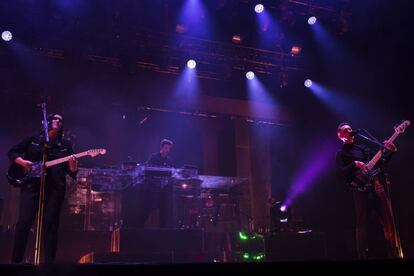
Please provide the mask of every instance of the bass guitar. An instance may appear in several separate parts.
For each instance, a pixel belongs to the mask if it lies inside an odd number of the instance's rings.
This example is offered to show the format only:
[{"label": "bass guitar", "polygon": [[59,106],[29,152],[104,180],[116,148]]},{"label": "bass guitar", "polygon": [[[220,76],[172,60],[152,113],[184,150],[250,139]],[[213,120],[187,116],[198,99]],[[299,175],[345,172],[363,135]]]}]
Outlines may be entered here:
[{"label": "bass guitar", "polygon": [[[14,162],[10,165],[6,177],[9,184],[16,187],[22,187],[26,185],[30,179],[35,178],[40,178],[42,171],[42,161],[38,161],[33,163],[30,169],[26,169]],[[78,159],[86,156],[95,157],[98,155],[102,155],[106,154],[106,149],[91,149],[86,151],[75,154],[72,155]],[[53,160],[46,161],[45,166],[47,168],[66,162],[73,156],[69,156]]]},{"label": "bass guitar", "polygon": [[[381,172],[381,168],[375,168],[375,166],[380,159],[383,155],[383,151],[379,150],[370,161],[365,164],[365,170],[359,170],[356,175],[354,179],[351,183],[351,187],[358,189],[356,190],[365,191],[372,190],[373,188],[372,182],[376,175],[377,175]],[[410,126],[410,121],[406,120],[399,125],[394,127],[395,133],[394,131],[393,135],[387,140],[392,143],[399,135],[405,131],[406,127]]]}]

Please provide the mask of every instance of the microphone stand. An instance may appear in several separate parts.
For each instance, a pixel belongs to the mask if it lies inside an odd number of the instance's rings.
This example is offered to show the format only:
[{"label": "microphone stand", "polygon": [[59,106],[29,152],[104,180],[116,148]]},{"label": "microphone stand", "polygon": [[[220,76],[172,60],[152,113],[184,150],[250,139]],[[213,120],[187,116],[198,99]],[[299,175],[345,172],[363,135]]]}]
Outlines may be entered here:
[{"label": "microphone stand", "polygon": [[370,137],[365,136],[358,132],[356,135],[361,137],[373,143],[378,146],[382,149],[386,149],[386,147],[380,142],[379,141],[379,140],[372,136],[367,130],[363,129],[360,129],[366,132]]},{"label": "microphone stand", "polygon": [[[385,165],[386,161],[384,155],[382,157],[382,166],[381,170],[383,173],[385,178],[386,186],[385,184],[386,196],[386,202],[388,206],[389,210],[391,214],[391,220],[395,236],[394,237],[394,241],[397,252],[393,252],[393,254],[397,253],[399,258],[404,258],[404,254],[402,248],[400,237],[395,223],[391,199],[390,186],[390,181],[389,176],[385,168]],[[387,148],[374,137],[366,130],[364,129],[360,129],[366,132],[371,138],[368,137],[359,133],[357,133],[357,135],[379,146],[382,150],[387,149]]]},{"label": "microphone stand", "polygon": [[46,179],[46,169],[47,153],[49,146],[48,124],[46,116],[47,112],[46,111],[46,100],[41,105],[42,113],[43,117],[42,124],[42,129],[45,140],[43,146],[43,154],[41,170],[41,176],[39,198],[37,216],[36,240],[35,243],[35,251],[34,264],[39,267],[40,263],[43,232],[43,223],[44,207]]},{"label": "microphone stand", "polygon": [[383,158],[383,171],[386,183],[386,188],[387,202],[389,210],[390,210],[392,223],[395,236],[394,239],[395,247],[397,251],[392,253],[396,254],[395,253],[397,254],[399,258],[403,259],[404,258],[404,254],[402,248],[401,242],[398,230],[395,223],[392,205],[391,199],[390,186],[391,184],[389,176],[386,170],[385,169],[385,158]]}]

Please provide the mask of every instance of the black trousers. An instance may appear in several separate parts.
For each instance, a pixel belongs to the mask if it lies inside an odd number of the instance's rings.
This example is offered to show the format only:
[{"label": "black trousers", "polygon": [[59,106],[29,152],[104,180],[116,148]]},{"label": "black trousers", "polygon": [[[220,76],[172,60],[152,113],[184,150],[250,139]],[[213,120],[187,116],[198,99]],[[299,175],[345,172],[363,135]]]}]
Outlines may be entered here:
[{"label": "black trousers", "polygon": [[387,244],[385,246],[389,257],[396,257],[397,255],[395,230],[391,204],[389,199],[385,192],[377,193],[379,192],[366,192],[354,191],[353,193],[356,215],[356,246],[358,258],[363,259],[369,257],[370,246],[369,245],[369,237],[371,233],[371,227],[373,222],[379,222],[382,226],[385,240]]},{"label": "black trousers", "polygon": [[[47,181],[45,189],[45,200],[43,220],[43,229],[41,253],[43,253],[44,261],[46,264],[54,261],[56,255],[58,236],[58,231],[61,208],[65,197],[65,186],[57,187],[52,181]],[[40,181],[36,181],[21,189],[20,198],[19,215],[15,233],[12,257],[12,263],[21,263],[23,260],[27,245],[29,233],[37,214],[39,198]]]},{"label": "black trousers", "polygon": [[124,192],[122,201],[123,225],[126,227],[132,227],[143,228],[151,212],[157,208],[159,211],[159,216],[160,228],[169,228],[173,227],[173,216],[172,187],[169,185],[160,185],[160,181],[147,181],[145,184],[134,187]]}]

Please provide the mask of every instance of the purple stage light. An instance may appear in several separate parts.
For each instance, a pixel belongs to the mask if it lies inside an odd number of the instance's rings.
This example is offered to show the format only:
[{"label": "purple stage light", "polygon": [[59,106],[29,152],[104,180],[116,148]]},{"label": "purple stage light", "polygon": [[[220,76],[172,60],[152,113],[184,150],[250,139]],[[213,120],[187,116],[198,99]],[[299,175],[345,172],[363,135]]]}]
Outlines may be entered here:
[{"label": "purple stage light", "polygon": [[299,55],[301,51],[302,48],[300,47],[302,46],[294,45],[291,47],[291,54],[294,55]]},{"label": "purple stage light", "polygon": [[255,77],[255,76],[254,72],[250,71],[249,70],[246,74],[246,78],[249,80],[253,80]]},{"label": "purple stage light", "polygon": [[239,35],[235,34],[234,36],[233,34],[232,41],[234,43],[239,44],[241,43],[243,39],[241,35]]},{"label": "purple stage light", "polygon": [[3,40],[9,42],[7,41],[11,41],[13,37],[11,32],[6,30],[2,32],[1,36]]},{"label": "purple stage light", "polygon": [[183,28],[176,29],[176,31],[185,33],[191,35],[195,35],[205,37],[209,37],[210,31],[210,17],[206,8],[202,0],[186,0],[179,2],[183,2],[181,9],[178,16],[178,20],[179,24],[183,25]]},{"label": "purple stage light", "polygon": [[255,5],[255,9],[254,7],[255,12],[259,14],[263,12],[264,10],[264,6],[262,4],[259,4]]},{"label": "purple stage light", "polygon": [[326,172],[326,168],[333,163],[332,157],[335,156],[336,149],[337,145],[330,140],[332,139],[320,139],[321,142],[315,146],[313,151],[305,155],[309,156],[303,164],[298,174],[295,178],[290,188],[290,190],[283,205],[287,207],[291,206],[294,200],[301,194],[310,189],[311,185],[312,185]]},{"label": "purple stage light", "polygon": [[315,24],[317,22],[317,18],[314,16],[312,16],[308,18],[308,24],[311,25]]},{"label": "purple stage light", "polygon": [[304,82],[304,86],[308,88],[312,86],[312,80],[308,79],[307,78]]},{"label": "purple stage light", "polygon": [[194,69],[196,67],[196,63],[195,60],[191,59],[189,61],[188,59],[187,66],[189,69]]}]

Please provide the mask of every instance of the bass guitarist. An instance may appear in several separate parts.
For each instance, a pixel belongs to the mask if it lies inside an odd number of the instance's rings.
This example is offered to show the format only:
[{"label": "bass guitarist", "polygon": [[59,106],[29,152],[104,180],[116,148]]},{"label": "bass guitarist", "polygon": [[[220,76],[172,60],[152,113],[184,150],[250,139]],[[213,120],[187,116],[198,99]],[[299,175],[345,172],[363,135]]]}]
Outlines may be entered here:
[{"label": "bass guitarist", "polygon": [[[76,178],[77,172],[77,160],[72,155],[73,151],[71,143],[63,137],[63,115],[56,113],[48,116],[48,133],[50,140],[47,150],[47,159],[51,160],[67,156],[72,157],[67,162],[48,168],[46,172],[45,198],[43,228],[44,230],[43,234],[44,262],[49,263],[53,262],[55,258],[57,246],[60,211],[65,196],[66,174],[69,174],[72,178]],[[40,178],[32,178],[25,185],[21,187],[20,198],[19,215],[15,233],[12,257],[12,263],[22,263],[27,244],[28,235],[36,216],[38,207],[39,195]],[[45,141],[43,134],[28,137],[10,149],[8,155],[13,165],[17,165],[29,171],[34,162],[42,160],[43,154],[43,145]]]},{"label": "bass guitarist", "polygon": [[340,124],[337,129],[337,137],[344,142],[342,148],[336,153],[336,174],[351,187],[353,194],[356,219],[356,246],[358,258],[363,259],[373,257],[369,249],[369,237],[372,233],[370,228],[372,224],[376,219],[382,226],[385,239],[388,257],[398,257],[396,236],[396,232],[389,194],[385,191],[386,185],[384,172],[380,170],[390,159],[391,155],[397,151],[396,146],[390,141],[384,141],[381,160],[376,163],[377,174],[368,180],[369,184],[358,180],[357,176],[369,173],[369,169],[366,165],[374,155],[368,147],[354,143],[354,137],[356,133],[349,124],[345,122]]}]

